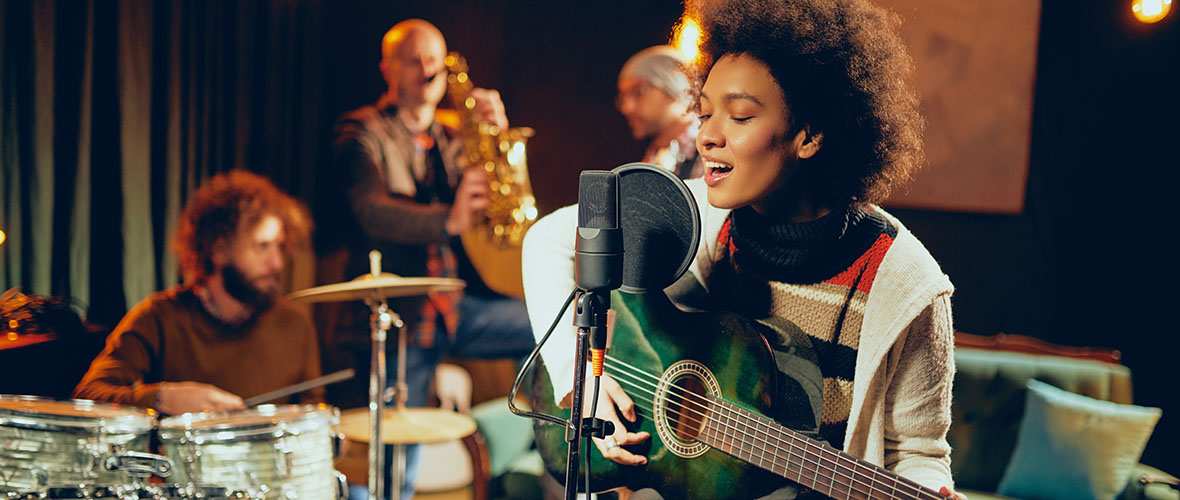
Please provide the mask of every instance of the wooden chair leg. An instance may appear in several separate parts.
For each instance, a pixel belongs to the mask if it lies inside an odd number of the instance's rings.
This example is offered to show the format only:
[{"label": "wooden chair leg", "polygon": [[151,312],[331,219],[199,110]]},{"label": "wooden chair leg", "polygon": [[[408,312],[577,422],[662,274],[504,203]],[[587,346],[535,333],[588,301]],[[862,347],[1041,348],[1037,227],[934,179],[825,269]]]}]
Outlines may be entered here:
[{"label": "wooden chair leg", "polygon": [[489,491],[491,475],[490,464],[490,456],[487,444],[480,432],[476,431],[461,440],[468,451],[472,461],[472,491],[474,500],[488,500],[490,495]]}]

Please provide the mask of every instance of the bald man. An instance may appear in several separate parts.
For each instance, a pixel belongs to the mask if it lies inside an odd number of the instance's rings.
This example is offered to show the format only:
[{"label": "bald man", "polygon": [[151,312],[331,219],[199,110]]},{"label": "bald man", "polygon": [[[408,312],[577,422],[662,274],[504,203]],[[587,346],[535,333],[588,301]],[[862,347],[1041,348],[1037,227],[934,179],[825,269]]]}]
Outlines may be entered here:
[{"label": "bald man", "polygon": [[661,45],[647,48],[633,55],[623,66],[618,77],[617,107],[626,120],[634,139],[649,141],[642,161],[664,167],[684,179],[702,176],[704,164],[698,160],[695,141],[699,125],[696,114],[692,111],[689,79],[682,69],[686,61],[683,55],[673,47]]},{"label": "bald man", "polygon": [[[535,345],[523,301],[496,294],[485,285],[467,258],[458,236],[471,228],[488,204],[489,180],[482,168],[468,169],[459,132],[436,121],[437,106],[447,93],[446,42],[441,32],[426,20],[412,19],[396,24],[384,35],[379,69],[389,88],[376,103],[345,114],[337,124],[333,170],[327,180],[332,193],[326,203],[338,203],[340,211],[317,222],[336,231],[332,241],[341,247],[330,253],[320,244],[321,263],[318,280],[323,284],[347,280],[369,272],[369,250],[381,250],[383,271],[409,277],[456,277],[467,281],[463,292],[402,299],[389,303],[405,322],[409,345],[407,352],[407,406],[425,406],[434,370],[442,357],[522,359]],[[325,334],[327,368],[338,369],[350,364],[360,370],[368,370],[370,337],[369,310],[357,302],[333,311],[317,310],[318,322]],[[475,89],[468,95],[476,101],[475,111],[481,119],[507,129],[508,123],[499,93],[493,90]],[[367,403],[367,387],[358,383],[345,390],[328,391],[329,402],[346,408]],[[396,356],[391,356],[390,385],[396,378]]]}]

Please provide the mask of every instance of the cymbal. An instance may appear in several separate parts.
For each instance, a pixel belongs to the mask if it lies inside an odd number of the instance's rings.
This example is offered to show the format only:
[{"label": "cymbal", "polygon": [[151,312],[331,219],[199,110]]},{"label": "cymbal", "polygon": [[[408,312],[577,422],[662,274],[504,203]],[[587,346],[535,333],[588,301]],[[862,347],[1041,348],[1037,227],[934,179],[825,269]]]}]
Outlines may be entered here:
[{"label": "cymbal", "polygon": [[[381,440],[387,444],[419,444],[443,442],[462,438],[476,431],[476,422],[469,417],[452,411],[435,408],[385,408],[382,414]],[[370,438],[369,415],[369,408],[362,407],[343,411],[340,418],[340,430],[350,441],[368,443]]]},{"label": "cymbal", "polygon": [[288,300],[306,302],[331,302],[425,295],[432,292],[459,290],[466,286],[464,281],[451,278],[409,278],[383,272],[379,277],[366,274],[350,281],[319,286],[294,292],[287,296]]}]

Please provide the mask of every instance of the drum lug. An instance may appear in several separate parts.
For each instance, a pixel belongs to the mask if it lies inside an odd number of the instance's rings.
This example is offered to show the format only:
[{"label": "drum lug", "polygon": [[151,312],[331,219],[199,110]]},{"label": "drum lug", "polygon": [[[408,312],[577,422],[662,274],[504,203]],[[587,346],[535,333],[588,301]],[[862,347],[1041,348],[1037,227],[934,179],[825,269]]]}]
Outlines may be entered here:
[{"label": "drum lug", "polygon": [[83,468],[83,477],[88,480],[92,481],[98,478],[98,471],[102,469],[105,458],[108,452],[107,447],[100,443],[96,442],[96,439],[92,438],[90,442],[85,445],[83,456],[78,458]]},{"label": "drum lug", "polygon": [[347,439],[346,435],[338,430],[336,430],[331,434],[332,444],[332,461],[334,463],[340,459],[343,453],[346,439]]},{"label": "drum lug", "polygon": [[269,486],[258,481],[257,475],[248,469],[244,463],[237,463],[237,469],[242,478],[243,483],[246,485],[246,492],[251,498],[260,499],[267,497],[271,490]]},{"label": "drum lug", "polygon": [[279,474],[284,480],[290,479],[294,470],[294,452],[285,442],[275,443],[275,448],[278,453],[276,464]]},{"label": "drum lug", "polygon": [[334,476],[337,482],[337,500],[349,500],[349,487],[346,476],[339,471],[333,470]]},{"label": "drum lug", "polygon": [[48,486],[48,472],[44,469],[38,466],[32,468],[29,472],[31,483],[37,488],[42,488]]},{"label": "drum lug", "polygon": [[201,473],[202,475],[200,458],[202,453],[196,446],[191,436],[186,431],[186,436],[179,443],[184,452],[183,464],[188,481],[196,483],[202,482]]}]

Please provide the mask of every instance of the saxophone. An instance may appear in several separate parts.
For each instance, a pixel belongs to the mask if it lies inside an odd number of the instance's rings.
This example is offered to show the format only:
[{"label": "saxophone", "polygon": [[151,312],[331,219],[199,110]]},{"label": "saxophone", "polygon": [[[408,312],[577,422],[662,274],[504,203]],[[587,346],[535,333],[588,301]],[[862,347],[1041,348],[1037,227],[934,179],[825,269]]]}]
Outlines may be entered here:
[{"label": "saxophone", "polygon": [[489,205],[476,227],[462,236],[464,247],[473,265],[490,288],[502,294],[523,297],[523,287],[521,283],[521,245],[525,232],[536,220],[538,214],[527,171],[525,143],[534,131],[526,126],[502,130],[494,124],[483,121],[475,112],[475,100],[468,95],[474,87],[469,77],[466,60],[456,52],[450,52],[444,61],[448,70],[447,93],[458,116],[460,134],[469,168],[482,168],[489,176]]}]

